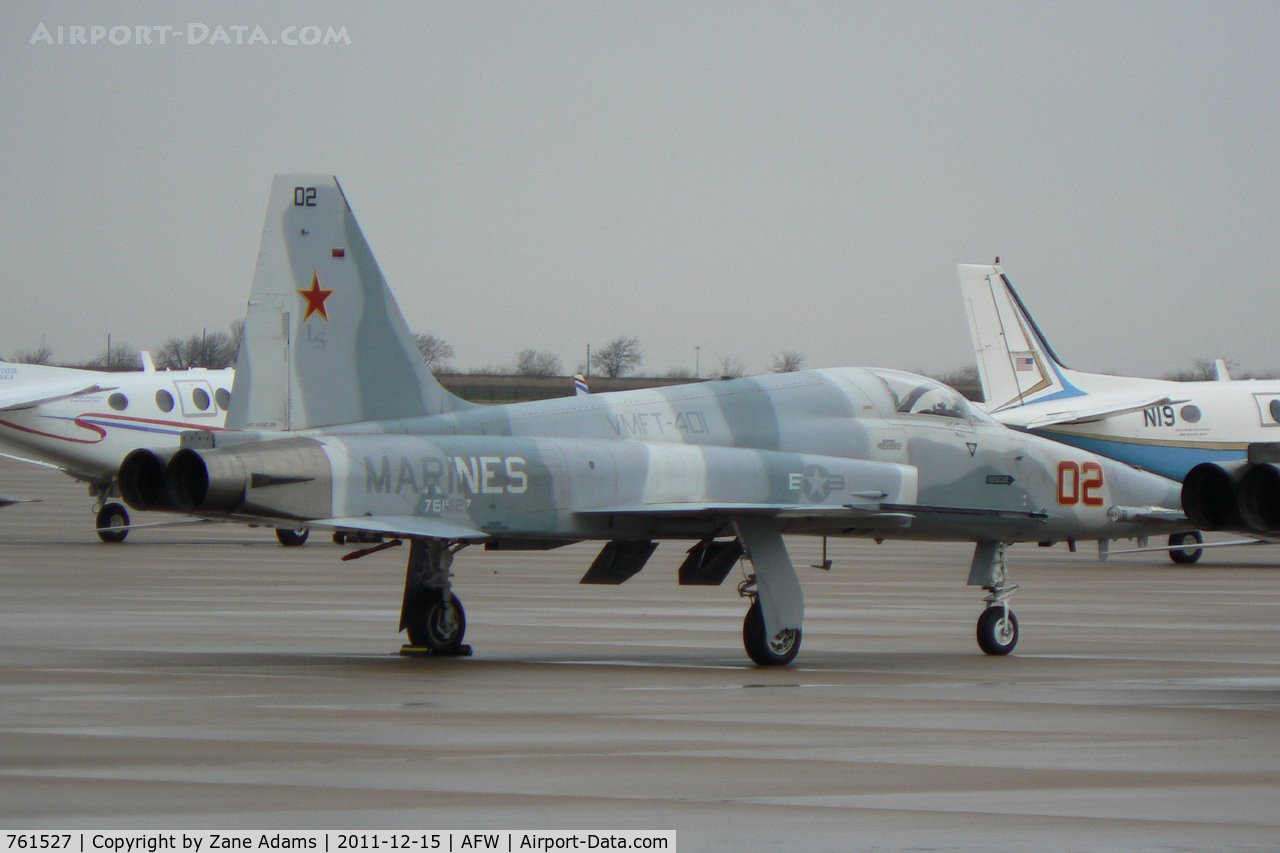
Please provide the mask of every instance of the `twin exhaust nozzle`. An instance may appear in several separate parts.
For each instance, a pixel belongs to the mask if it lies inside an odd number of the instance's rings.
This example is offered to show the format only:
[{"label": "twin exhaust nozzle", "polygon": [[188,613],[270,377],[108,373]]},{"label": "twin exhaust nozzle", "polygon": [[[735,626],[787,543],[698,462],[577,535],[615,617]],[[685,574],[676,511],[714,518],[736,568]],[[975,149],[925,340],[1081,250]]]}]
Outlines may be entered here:
[{"label": "twin exhaust nozzle", "polygon": [[1222,463],[1202,463],[1194,467],[1183,480],[1182,499],[1184,511],[1190,522],[1205,531],[1240,530],[1261,534],[1280,532],[1280,467],[1272,463],[1251,464],[1246,461]]},{"label": "twin exhaust nozzle", "polygon": [[244,496],[242,476],[238,496],[234,487],[218,489],[211,495],[208,465],[199,452],[188,448],[170,454],[144,449],[133,450],[123,460],[118,473],[118,480],[122,497],[128,506],[136,510],[171,510],[183,512],[229,512],[242,503]]}]

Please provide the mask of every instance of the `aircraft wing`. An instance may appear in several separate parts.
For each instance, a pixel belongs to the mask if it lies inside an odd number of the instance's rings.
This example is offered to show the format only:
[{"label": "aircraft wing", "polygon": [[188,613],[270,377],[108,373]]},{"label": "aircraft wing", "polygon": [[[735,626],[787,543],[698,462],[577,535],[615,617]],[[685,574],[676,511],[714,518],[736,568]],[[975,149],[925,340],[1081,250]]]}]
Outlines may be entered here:
[{"label": "aircraft wing", "polygon": [[994,418],[1007,425],[1036,429],[1050,426],[1087,423],[1115,416],[1143,410],[1154,406],[1173,405],[1186,401],[1182,399],[1175,399],[1164,393],[1154,393],[1136,397],[1130,393],[1118,394],[1094,394],[1062,401],[1062,407],[1046,410],[1045,404],[1009,408],[991,413]]},{"label": "aircraft wing", "polygon": [[16,503],[35,502],[39,502],[38,499],[32,499],[12,497],[2,494],[0,494],[0,507],[8,506]]},{"label": "aircraft wing", "polygon": [[666,516],[764,516],[782,519],[846,518],[860,526],[907,527],[915,519],[923,515],[948,515],[991,518],[1042,520],[1049,518],[1048,512],[977,508],[932,506],[913,504],[880,504],[874,507],[851,505],[820,505],[740,503],[675,503],[614,507],[578,513],[583,515]]},{"label": "aircraft wing", "polygon": [[37,382],[24,382],[17,387],[0,390],[0,411],[30,408],[39,404],[90,393],[97,393],[112,389],[93,382],[86,382],[82,376],[76,378]]},{"label": "aircraft wing", "polygon": [[309,520],[305,523],[307,527],[363,531],[378,534],[403,537],[424,537],[459,540],[487,540],[490,535],[478,529],[436,518],[416,516],[356,516]]}]

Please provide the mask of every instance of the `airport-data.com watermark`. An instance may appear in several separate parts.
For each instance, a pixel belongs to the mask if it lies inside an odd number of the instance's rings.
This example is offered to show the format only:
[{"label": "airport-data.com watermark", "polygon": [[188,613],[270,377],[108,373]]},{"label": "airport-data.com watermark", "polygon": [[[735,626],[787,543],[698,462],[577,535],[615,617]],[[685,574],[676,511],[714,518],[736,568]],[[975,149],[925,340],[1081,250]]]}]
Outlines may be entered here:
[{"label": "airport-data.com watermark", "polygon": [[291,25],[270,32],[260,25],[211,25],[195,22],[179,25],[70,25],[60,24],[49,26],[40,21],[29,41],[30,45],[67,46],[184,45],[241,46],[282,45],[292,47],[351,45],[351,39],[345,26]]}]

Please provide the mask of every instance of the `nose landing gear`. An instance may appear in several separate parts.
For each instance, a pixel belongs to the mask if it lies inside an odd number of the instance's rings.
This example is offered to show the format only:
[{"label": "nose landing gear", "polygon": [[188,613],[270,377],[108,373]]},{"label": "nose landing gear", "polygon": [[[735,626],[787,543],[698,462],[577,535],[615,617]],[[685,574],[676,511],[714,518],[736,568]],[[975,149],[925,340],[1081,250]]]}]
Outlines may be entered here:
[{"label": "nose landing gear", "polygon": [[985,599],[987,607],[978,620],[976,634],[978,645],[986,654],[996,656],[1008,655],[1017,644],[1019,633],[1017,620],[1008,602],[1018,585],[1007,583],[1005,555],[1005,543],[980,542],[976,546],[968,582],[969,586],[980,586],[989,592]]}]

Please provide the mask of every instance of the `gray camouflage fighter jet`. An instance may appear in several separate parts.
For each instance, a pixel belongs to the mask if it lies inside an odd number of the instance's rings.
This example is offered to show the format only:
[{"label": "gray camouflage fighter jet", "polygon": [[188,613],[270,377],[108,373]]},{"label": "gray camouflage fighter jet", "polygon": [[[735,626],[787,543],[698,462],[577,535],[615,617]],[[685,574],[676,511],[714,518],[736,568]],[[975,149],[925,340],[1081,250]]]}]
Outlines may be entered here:
[{"label": "gray camouflage fighter jet", "polygon": [[374,534],[411,541],[400,625],[414,645],[447,655],[464,649],[465,613],[453,590],[452,562],[461,548],[479,544],[498,550],[548,549],[587,539],[606,543],[581,582],[621,584],[641,569],[661,539],[694,542],[678,574],[682,584],[719,584],[743,556],[755,572],[739,588],[751,601],[744,624],[745,650],[758,664],[788,664],[800,647],[804,603],[782,534],[975,541],[968,583],[986,589],[987,608],[978,623],[978,643],[988,654],[1007,654],[1019,637],[1004,566],[1005,542],[1127,538],[1184,528],[1176,483],[1081,450],[1007,429],[974,408],[952,389],[926,378],[893,370],[830,369],[494,406],[475,406],[450,395],[431,377],[335,178],[292,174],[274,179],[224,432],[193,432],[171,457],[140,449],[123,462],[119,479],[126,502],[137,509],[170,509],[206,517]]}]

